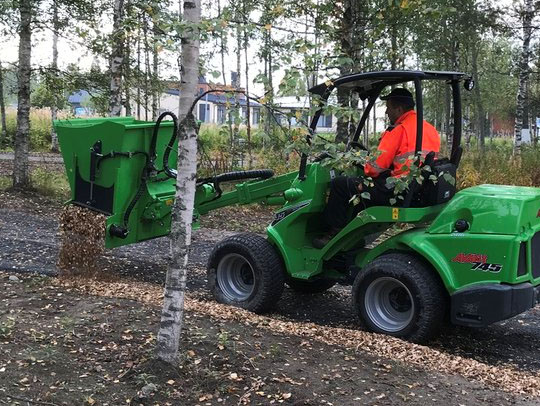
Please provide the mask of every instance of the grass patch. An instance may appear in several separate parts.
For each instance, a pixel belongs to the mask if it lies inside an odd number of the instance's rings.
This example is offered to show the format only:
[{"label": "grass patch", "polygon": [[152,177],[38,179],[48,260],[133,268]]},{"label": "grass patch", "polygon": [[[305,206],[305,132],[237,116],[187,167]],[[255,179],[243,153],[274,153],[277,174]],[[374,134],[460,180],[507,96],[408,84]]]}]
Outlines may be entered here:
[{"label": "grass patch", "polygon": [[12,186],[12,178],[8,176],[0,176],[0,191],[6,190],[7,189]]},{"label": "grass patch", "polygon": [[40,168],[33,170],[31,177],[31,183],[33,187],[39,194],[63,201],[67,200],[71,195],[70,187],[66,176],[64,172],[53,172]]},{"label": "grass patch", "polygon": [[[31,187],[37,194],[51,198],[56,201],[63,202],[69,199],[71,195],[70,187],[66,175],[62,172],[55,172],[41,168],[34,169],[30,176]],[[0,176],[0,191],[5,191],[12,187],[12,176]]]}]

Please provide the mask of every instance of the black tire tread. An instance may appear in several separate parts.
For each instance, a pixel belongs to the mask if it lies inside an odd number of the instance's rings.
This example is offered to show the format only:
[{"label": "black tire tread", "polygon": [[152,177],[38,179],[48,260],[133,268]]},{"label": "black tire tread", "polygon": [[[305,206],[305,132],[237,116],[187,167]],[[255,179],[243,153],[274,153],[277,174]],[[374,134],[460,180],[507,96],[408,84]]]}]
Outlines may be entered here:
[{"label": "black tire tread", "polygon": [[395,334],[395,336],[419,343],[425,343],[435,336],[439,331],[443,323],[448,303],[448,295],[440,278],[430,266],[421,259],[412,254],[404,253],[392,253],[382,255],[374,260],[358,273],[353,286],[353,307],[360,320],[371,330],[375,332],[384,333],[364,320],[360,306],[357,305],[362,284],[367,277],[373,272],[384,269],[385,273],[398,279],[404,275],[400,270],[406,269],[406,276],[417,286],[421,296],[422,305],[422,312],[415,324],[416,328],[411,332],[404,335]]},{"label": "black tire tread", "polygon": [[[208,262],[208,280],[210,288],[219,302],[236,305],[256,313],[263,313],[272,309],[279,300],[284,290],[285,276],[281,258],[272,244],[265,238],[259,235],[251,233],[242,233],[228,237],[217,243],[210,255]],[[233,250],[246,256],[248,260],[253,261],[253,265],[257,267],[261,270],[261,288],[250,301],[242,302],[232,302],[224,299],[215,294],[215,285],[213,278],[215,279],[215,268],[220,256],[223,251],[229,252]]]}]

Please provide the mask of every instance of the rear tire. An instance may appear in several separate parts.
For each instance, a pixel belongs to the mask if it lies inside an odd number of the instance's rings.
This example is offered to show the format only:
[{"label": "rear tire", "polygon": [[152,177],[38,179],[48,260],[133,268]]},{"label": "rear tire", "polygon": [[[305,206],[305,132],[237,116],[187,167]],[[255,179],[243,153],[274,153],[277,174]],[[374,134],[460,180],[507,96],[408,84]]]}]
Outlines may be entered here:
[{"label": "rear tire", "polygon": [[308,281],[295,279],[289,279],[286,283],[291,289],[298,293],[303,294],[313,294],[322,293],[333,287],[336,283],[335,281],[328,279],[321,279],[312,281]]},{"label": "rear tire", "polygon": [[409,254],[395,253],[384,255],[374,260],[358,273],[354,283],[352,293],[353,307],[357,315],[369,331],[386,334],[419,343],[426,342],[437,334],[443,322],[447,305],[447,293],[440,279],[432,269],[419,259]]},{"label": "rear tire", "polygon": [[207,274],[209,288],[216,300],[221,303],[237,306],[256,313],[263,313],[274,307],[281,297],[284,288],[285,276],[281,258],[272,244],[259,235],[248,233],[231,236],[223,240],[216,245],[209,257]]}]

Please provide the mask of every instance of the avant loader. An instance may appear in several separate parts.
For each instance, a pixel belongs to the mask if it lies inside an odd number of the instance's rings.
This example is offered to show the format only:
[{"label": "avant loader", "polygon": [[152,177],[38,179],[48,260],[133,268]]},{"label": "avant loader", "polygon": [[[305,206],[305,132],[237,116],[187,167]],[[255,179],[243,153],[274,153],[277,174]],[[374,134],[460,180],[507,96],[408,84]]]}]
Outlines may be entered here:
[{"label": "avant loader", "polygon": [[[224,239],[215,246],[208,261],[208,285],[217,301],[242,307],[254,312],[268,311],[279,301],[285,284],[295,291],[305,293],[321,293],[337,283],[352,285],[352,308],[368,330],[420,342],[430,339],[446,319],[457,325],[480,327],[514,316],[536,306],[540,290],[540,188],[491,185],[481,185],[456,192],[454,180],[461,156],[461,87],[471,90],[473,83],[468,76],[460,72],[383,71],[347,75],[314,87],[310,91],[325,102],[337,88],[347,88],[368,102],[350,145],[356,144],[376,100],[385,87],[411,82],[414,86],[418,120],[416,147],[417,154],[422,144],[422,83],[427,80],[442,81],[452,88],[454,132],[449,157],[423,162],[415,160],[414,165],[436,177],[437,181],[412,182],[404,199],[396,205],[371,207],[362,211],[322,249],[313,248],[312,240],[324,232],[321,217],[334,171],[324,165],[325,153],[311,161],[303,154],[298,171],[275,177],[268,169],[224,173],[197,181],[194,225],[200,216],[221,207],[238,204],[262,203],[278,206],[265,238],[257,234],[243,233]],[[176,150],[176,121],[163,121],[166,113],[155,123],[126,118],[60,120],[55,122],[72,194],[70,202],[107,215],[106,247],[111,248],[168,235],[171,225],[171,211],[175,193],[176,155],[169,152]],[[407,225],[404,230],[370,248],[365,243],[397,223]],[[322,109],[314,115],[310,125],[311,136],[315,133]],[[221,185],[226,182],[237,182],[233,191],[222,192]],[[320,305],[324,306],[325,295],[320,295]]]}]

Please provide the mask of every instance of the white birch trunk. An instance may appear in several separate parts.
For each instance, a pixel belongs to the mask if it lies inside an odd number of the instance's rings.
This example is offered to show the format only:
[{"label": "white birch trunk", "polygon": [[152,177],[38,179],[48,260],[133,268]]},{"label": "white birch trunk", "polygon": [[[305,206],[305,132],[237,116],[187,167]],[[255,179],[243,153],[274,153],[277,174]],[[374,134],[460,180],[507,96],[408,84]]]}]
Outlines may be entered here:
[{"label": "white birch trunk", "polygon": [[157,26],[158,22],[158,15],[155,13],[152,20],[153,26],[153,46],[152,53],[153,59],[151,89],[152,87],[152,116],[154,121],[158,119],[159,113],[159,61],[158,48],[159,50],[158,42],[160,37],[159,30]]},{"label": "white birch trunk", "polygon": [[110,86],[109,115],[112,117],[121,115],[122,105],[122,70],[124,58],[123,53],[124,43],[124,37],[122,28],[123,18],[124,0],[115,0],[114,3],[113,26],[112,41],[112,49],[109,63],[109,67],[111,78]]},{"label": "white birch trunk", "polygon": [[6,114],[5,105],[4,95],[3,88],[4,90],[3,69],[1,62],[0,64],[0,110],[1,122],[0,143],[0,147],[2,147],[4,143],[8,145],[7,134]]},{"label": "white birch trunk", "polygon": [[521,147],[522,139],[521,135],[523,126],[523,110],[526,97],[527,83],[529,75],[529,52],[532,29],[531,23],[534,15],[533,6],[533,0],[525,0],[525,5],[523,17],[523,40],[522,49],[519,66],[519,83],[518,87],[515,120],[514,147],[513,152],[515,156],[519,156],[521,153]]},{"label": "white birch trunk", "polygon": [[[53,38],[52,51],[53,55],[51,67],[53,71],[54,76],[57,77],[58,67],[58,5],[56,0],[53,0]],[[53,124],[51,127],[51,152],[59,152],[58,140],[56,132]],[[54,102],[51,107],[51,119],[53,123],[57,119],[57,115],[56,96]]]},{"label": "white birch trunk", "polygon": [[13,188],[25,188],[29,186],[28,158],[29,142],[30,118],[30,90],[31,68],[31,34],[32,4],[31,0],[20,0],[19,5],[20,16],[19,43],[18,94],[17,125],[14,144]]},{"label": "white birch trunk", "polygon": [[[195,119],[189,110],[196,96],[198,82],[199,34],[198,30],[186,32],[182,41],[180,104],[180,117],[178,152],[178,172],[170,238],[171,250],[171,258],[166,279],[160,329],[158,333],[156,354],[158,359],[172,364],[177,361],[178,351],[183,323],[184,303],[188,257],[191,240],[191,227],[193,212],[196,181],[197,153],[197,131]],[[201,11],[200,0],[184,0],[184,18],[188,26],[197,26],[200,20]]]}]

